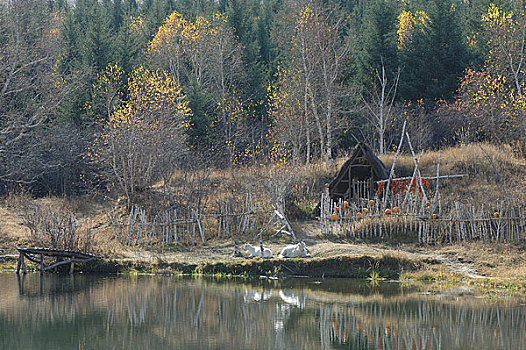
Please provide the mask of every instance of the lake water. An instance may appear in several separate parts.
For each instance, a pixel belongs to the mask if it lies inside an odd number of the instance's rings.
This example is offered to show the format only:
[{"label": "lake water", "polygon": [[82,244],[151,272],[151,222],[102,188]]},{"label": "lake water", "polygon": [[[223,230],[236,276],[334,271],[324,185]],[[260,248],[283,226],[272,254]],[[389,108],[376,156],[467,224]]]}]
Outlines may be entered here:
[{"label": "lake water", "polygon": [[0,277],[0,349],[291,349],[526,349],[526,308],[520,300],[511,297],[497,300],[469,296],[461,297],[449,292],[438,295],[427,295],[396,283],[386,283],[379,286],[352,280],[314,280],[310,279],[260,280],[228,279],[218,280],[188,277],[134,276],[101,277],[87,276],[66,276],[30,274],[19,278],[13,273],[2,273]]}]

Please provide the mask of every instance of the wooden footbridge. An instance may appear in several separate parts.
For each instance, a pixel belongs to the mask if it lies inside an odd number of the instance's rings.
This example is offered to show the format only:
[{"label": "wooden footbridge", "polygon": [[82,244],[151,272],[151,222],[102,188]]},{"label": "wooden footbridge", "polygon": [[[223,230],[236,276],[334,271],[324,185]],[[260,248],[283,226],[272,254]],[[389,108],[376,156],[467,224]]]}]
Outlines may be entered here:
[{"label": "wooden footbridge", "polygon": [[[69,264],[69,274],[73,274],[75,263],[85,263],[100,257],[98,256],[78,251],[74,251],[53,249],[33,247],[20,247],[16,249],[19,251],[18,263],[17,266],[16,273],[19,274],[21,269],[24,274],[26,274],[27,270],[25,262],[26,259],[38,265],[39,267],[38,271],[42,274],[46,271],[53,269],[59,266]],[[45,265],[44,260],[45,257],[55,258],[56,262],[48,266]]]}]

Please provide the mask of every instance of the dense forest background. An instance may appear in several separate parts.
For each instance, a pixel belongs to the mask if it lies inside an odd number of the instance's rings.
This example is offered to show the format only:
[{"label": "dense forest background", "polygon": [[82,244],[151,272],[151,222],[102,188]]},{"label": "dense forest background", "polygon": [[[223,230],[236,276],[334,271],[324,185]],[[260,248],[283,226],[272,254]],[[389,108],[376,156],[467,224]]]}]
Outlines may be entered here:
[{"label": "dense forest background", "polygon": [[526,10],[524,1],[450,0],[357,0],[349,1],[327,0],[199,0],[75,0],[7,0],[0,2],[0,192],[25,189],[36,195],[85,193],[94,189],[114,189],[129,196],[170,177],[176,169],[233,168],[283,162],[294,165],[331,160],[346,153],[357,141],[365,141],[381,154],[394,150],[405,120],[416,148],[425,149],[479,141],[510,144],[518,153],[525,150],[526,124],[525,73]]}]

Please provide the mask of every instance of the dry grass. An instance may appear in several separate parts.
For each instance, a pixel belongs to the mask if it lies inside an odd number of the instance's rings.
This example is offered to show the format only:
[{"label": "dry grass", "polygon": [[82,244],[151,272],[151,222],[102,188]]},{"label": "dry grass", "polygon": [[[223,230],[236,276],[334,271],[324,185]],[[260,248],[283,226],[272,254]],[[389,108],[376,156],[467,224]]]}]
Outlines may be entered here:
[{"label": "dry grass", "polygon": [[462,265],[469,265],[479,274],[490,277],[515,278],[526,278],[526,246],[522,245],[515,245],[500,243],[471,242],[467,243],[443,246],[431,247],[425,248],[430,254],[439,255],[450,261]]},{"label": "dry grass", "polygon": [[[262,207],[269,206],[275,199],[274,189],[278,186],[284,187],[288,214],[291,219],[307,219],[319,200],[323,185],[333,179],[346,158],[339,158],[330,165],[320,162],[296,167],[254,166],[223,170],[206,170],[199,173],[177,172],[171,179],[172,193],[178,194],[173,200],[190,206],[199,202],[203,208],[212,208],[218,200],[249,192],[257,195],[258,202]],[[429,151],[423,154],[419,167],[423,176],[435,176],[439,154],[441,154],[440,174],[467,174],[468,178],[441,180],[441,194],[443,200],[455,200],[464,202],[479,203],[523,195],[526,184],[526,159],[517,157],[510,147],[482,143],[457,146],[438,151]],[[403,153],[399,158],[395,169],[398,176],[410,176],[415,168],[411,154]],[[389,169],[394,159],[394,153],[382,156],[382,160]],[[155,203],[162,203],[156,198]],[[163,186],[157,185],[158,190]]]},{"label": "dry grass", "polygon": [[[441,154],[440,174],[467,174],[466,178],[442,180],[440,188],[443,200],[454,200],[479,204],[509,198],[524,198],[526,182],[526,159],[517,157],[509,146],[498,146],[486,143],[477,143],[448,148],[441,151],[431,151],[424,153],[419,164],[419,168],[423,176],[435,176],[439,153]],[[411,176],[414,168],[413,157],[409,154],[401,154],[396,165],[397,176]],[[382,156],[382,160],[389,169],[394,159],[394,154]]]},{"label": "dry grass", "polygon": [[[250,192],[260,208],[270,208],[277,200],[277,196],[282,196],[285,201],[288,216],[292,219],[306,219],[319,200],[320,196],[320,190],[326,182],[330,182],[346,159],[342,158],[329,165],[320,162],[299,166],[281,166],[267,165],[244,167],[239,167],[232,169],[208,169],[191,174],[186,171],[176,171],[170,180],[169,189],[170,194],[161,199],[157,197],[152,201],[152,193],[148,194],[150,200],[144,200],[145,205],[164,203],[169,205],[174,202],[189,207],[194,207],[198,202],[204,213],[213,211],[218,201],[226,199],[237,199]],[[159,193],[165,190],[164,185],[160,183],[155,186],[155,190]]]},{"label": "dry grass", "polygon": [[70,212],[75,213],[77,220],[79,230],[83,232],[93,228],[95,234],[93,238],[93,246],[96,252],[104,254],[114,252],[122,249],[115,244],[112,236],[106,225],[106,213],[109,209],[112,203],[103,201],[95,201],[92,197],[84,196],[75,198],[47,197],[36,199],[31,198],[27,193],[20,193],[18,194],[11,194],[0,201],[0,253],[11,254],[16,253],[16,247],[37,243],[31,242],[28,228],[24,223],[24,218],[27,211],[37,206],[56,213],[65,213]]}]

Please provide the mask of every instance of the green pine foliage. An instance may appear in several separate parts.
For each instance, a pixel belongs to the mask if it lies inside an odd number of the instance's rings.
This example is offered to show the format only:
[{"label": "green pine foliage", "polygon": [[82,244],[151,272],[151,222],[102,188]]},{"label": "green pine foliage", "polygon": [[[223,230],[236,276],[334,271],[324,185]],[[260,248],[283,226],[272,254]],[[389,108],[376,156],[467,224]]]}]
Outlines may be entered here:
[{"label": "green pine foliage", "polygon": [[402,69],[400,81],[400,98],[415,101],[421,99],[431,101],[439,99],[451,99],[458,87],[459,81],[468,62],[468,55],[466,41],[463,37],[456,10],[451,0],[433,0],[427,5],[426,12],[429,17],[429,23],[420,30],[414,30],[412,41],[405,49],[401,50],[401,56],[400,61]]},{"label": "green pine foliage", "polygon": [[355,62],[356,70],[355,83],[361,87],[366,88],[376,80],[376,72],[381,71],[382,64],[385,67],[390,81],[394,79],[399,66],[397,43],[396,23],[397,19],[397,9],[396,2],[391,0],[377,0],[369,2],[365,9],[365,13],[359,31],[362,35],[358,36],[357,50]]}]

